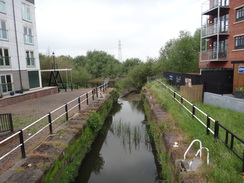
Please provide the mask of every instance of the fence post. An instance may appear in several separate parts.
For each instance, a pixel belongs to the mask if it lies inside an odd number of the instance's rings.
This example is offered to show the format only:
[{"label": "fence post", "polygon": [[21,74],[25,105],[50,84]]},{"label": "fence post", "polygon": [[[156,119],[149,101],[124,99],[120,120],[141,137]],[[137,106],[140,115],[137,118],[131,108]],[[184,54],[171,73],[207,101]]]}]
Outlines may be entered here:
[{"label": "fence post", "polygon": [[67,82],[65,85],[65,92],[67,92]]},{"label": "fence post", "polygon": [[22,130],[18,130],[20,131],[19,136],[20,144],[22,144],[21,147],[21,152],[23,160],[25,157],[26,159],[25,148],[24,144],[23,131]]},{"label": "fence post", "polygon": [[79,100],[81,100],[79,96],[78,98],[78,107],[80,112],[81,108],[81,104],[80,106],[81,101]]},{"label": "fence post", "polygon": [[233,149],[234,141],[234,136],[235,135],[231,134],[231,146],[230,144],[231,149]]},{"label": "fence post", "polygon": [[96,93],[98,99],[98,88],[96,86]]},{"label": "fence post", "polygon": [[88,93],[86,93],[86,94],[87,106],[89,104],[88,99]]},{"label": "fence post", "polygon": [[66,117],[66,121],[68,121],[68,104],[66,102],[65,107]]},{"label": "fence post", "polygon": [[242,173],[244,177],[244,150],[243,152],[243,157],[242,160],[243,162]]},{"label": "fence post", "polygon": [[217,121],[215,121],[214,135],[214,138],[218,138],[219,128],[219,122]]},{"label": "fence post", "polygon": [[10,128],[11,132],[15,131],[13,129],[13,127],[12,114],[10,112],[9,116],[10,124]]},{"label": "fence post", "polygon": [[48,120],[49,122],[49,126],[50,134],[53,134],[52,125],[51,113],[49,112]]},{"label": "fence post", "polygon": [[181,104],[183,104],[183,97],[181,95]]},{"label": "fence post", "polygon": [[94,101],[94,93],[95,93],[93,88],[92,93],[92,98]]},{"label": "fence post", "polygon": [[174,98],[176,98],[176,93],[174,91]]},{"label": "fence post", "polygon": [[208,136],[210,133],[209,134],[210,130],[209,132],[210,124],[210,117],[211,116],[207,115],[207,130],[206,128],[207,132],[206,130],[207,134]]},{"label": "fence post", "polygon": [[193,109],[192,107],[192,116],[194,119],[195,111],[195,105],[192,105]]}]

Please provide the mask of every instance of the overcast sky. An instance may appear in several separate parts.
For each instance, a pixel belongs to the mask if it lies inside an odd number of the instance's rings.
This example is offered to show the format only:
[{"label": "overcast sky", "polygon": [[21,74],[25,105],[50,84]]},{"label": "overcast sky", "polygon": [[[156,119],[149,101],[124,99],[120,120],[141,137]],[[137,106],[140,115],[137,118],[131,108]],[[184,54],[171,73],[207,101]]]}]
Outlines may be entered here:
[{"label": "overcast sky", "polygon": [[37,30],[39,51],[44,54],[55,52],[56,56],[63,55],[69,55],[73,57],[80,55],[86,55],[87,51],[100,50],[104,51],[118,58],[118,43],[121,39],[122,56],[123,62],[128,58],[140,58],[143,62],[149,57],[155,58],[159,56],[159,50],[169,39],[178,37],[180,29],[189,31],[193,34],[196,29],[200,27],[201,23],[201,5],[204,0],[67,0],[36,0],[36,12]]}]

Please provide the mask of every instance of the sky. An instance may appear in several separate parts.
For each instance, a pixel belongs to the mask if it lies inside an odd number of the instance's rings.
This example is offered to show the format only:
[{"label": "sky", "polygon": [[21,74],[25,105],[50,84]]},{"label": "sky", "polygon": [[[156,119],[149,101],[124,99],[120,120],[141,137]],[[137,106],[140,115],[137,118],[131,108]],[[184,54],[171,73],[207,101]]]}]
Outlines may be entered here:
[{"label": "sky", "polygon": [[36,0],[36,18],[39,52],[45,54],[50,54],[54,52],[56,56],[67,55],[74,57],[81,55],[86,55],[87,51],[104,51],[118,59],[119,39],[121,42],[122,61],[124,61],[129,58],[138,58],[145,62],[149,58],[158,58],[160,49],[168,40],[179,37],[180,30],[189,31],[193,34],[197,28],[201,27],[201,8],[202,0],[67,0]]}]

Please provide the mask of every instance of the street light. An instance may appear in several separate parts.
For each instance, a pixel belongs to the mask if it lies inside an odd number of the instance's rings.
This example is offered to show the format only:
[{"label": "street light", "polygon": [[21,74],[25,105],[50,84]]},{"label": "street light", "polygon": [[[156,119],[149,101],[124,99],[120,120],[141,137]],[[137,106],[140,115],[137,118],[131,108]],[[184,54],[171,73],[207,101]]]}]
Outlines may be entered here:
[{"label": "street light", "polygon": [[52,55],[52,59],[53,63],[52,62],[53,66],[54,72],[55,70],[55,65],[56,67],[55,60],[55,53],[53,51]]}]

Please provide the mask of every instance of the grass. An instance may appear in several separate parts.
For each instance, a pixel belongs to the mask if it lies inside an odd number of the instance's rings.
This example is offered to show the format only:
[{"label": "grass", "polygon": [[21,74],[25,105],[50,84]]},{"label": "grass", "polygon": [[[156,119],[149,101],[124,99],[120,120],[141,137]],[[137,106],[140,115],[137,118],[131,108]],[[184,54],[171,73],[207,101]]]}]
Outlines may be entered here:
[{"label": "grass", "polygon": [[[201,140],[205,147],[209,148],[210,152],[210,167],[204,167],[201,171],[202,176],[206,182],[244,182],[244,180],[241,176],[242,165],[242,161],[233,153],[221,142],[214,139],[213,135],[206,135],[206,131],[205,127],[200,124],[197,120],[192,118],[190,114],[180,105],[173,99],[167,91],[165,91],[161,85],[157,83],[152,83],[147,85],[157,98],[157,102],[170,114],[176,126],[179,127],[181,133],[188,136],[188,141],[184,143],[189,145],[192,140],[197,139]],[[228,110],[198,103],[197,106],[205,112],[209,114],[214,118],[219,120],[221,124],[222,124],[241,137],[243,134],[243,124],[241,124],[244,114],[242,114]],[[242,145],[238,149],[243,150]]]}]

